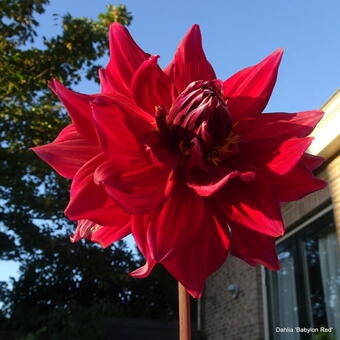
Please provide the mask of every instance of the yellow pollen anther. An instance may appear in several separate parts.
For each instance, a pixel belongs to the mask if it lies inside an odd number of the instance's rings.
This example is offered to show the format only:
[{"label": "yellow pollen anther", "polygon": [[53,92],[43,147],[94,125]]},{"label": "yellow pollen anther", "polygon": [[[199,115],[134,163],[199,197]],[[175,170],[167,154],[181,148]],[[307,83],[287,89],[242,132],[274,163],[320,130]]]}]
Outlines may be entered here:
[{"label": "yellow pollen anther", "polygon": [[226,139],[224,144],[215,148],[207,155],[206,159],[210,161],[215,165],[218,166],[222,159],[221,158],[229,152],[232,151],[233,147],[239,140],[239,136],[231,133]]}]

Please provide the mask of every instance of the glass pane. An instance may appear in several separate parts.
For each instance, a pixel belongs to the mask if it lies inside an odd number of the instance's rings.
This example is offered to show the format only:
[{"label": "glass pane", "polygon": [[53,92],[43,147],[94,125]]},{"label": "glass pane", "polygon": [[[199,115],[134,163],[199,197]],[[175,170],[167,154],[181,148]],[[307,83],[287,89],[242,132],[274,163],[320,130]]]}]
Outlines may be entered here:
[{"label": "glass pane", "polygon": [[340,253],[337,238],[335,232],[329,232],[319,238],[318,244],[319,248],[319,253],[321,272],[321,276],[323,287],[324,298],[327,315],[327,327],[334,327],[336,331],[336,339],[340,340]]},{"label": "glass pane", "polygon": [[276,272],[271,273],[272,282],[271,297],[271,308],[273,327],[272,326],[273,334],[273,338],[276,340],[296,340],[300,339],[299,333],[283,331],[279,328],[293,328],[299,326],[298,311],[296,289],[294,260],[291,252],[287,248],[279,253],[279,258],[281,262],[281,270]]},{"label": "glass pane", "polygon": [[309,306],[309,313],[311,314],[309,318],[313,327],[319,328],[322,326],[327,326],[327,316],[324,298],[324,294],[323,283],[321,277],[320,261],[319,252],[319,243],[316,236],[305,241],[305,262],[306,260],[305,270],[307,274],[306,281],[306,288],[309,294],[308,304]]}]

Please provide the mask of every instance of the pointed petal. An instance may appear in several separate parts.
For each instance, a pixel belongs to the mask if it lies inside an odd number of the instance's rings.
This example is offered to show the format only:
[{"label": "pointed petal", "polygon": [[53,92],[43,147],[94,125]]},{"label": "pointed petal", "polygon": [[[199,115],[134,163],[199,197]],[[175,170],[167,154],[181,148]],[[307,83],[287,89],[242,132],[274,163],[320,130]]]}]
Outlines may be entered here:
[{"label": "pointed petal", "polygon": [[206,58],[205,54],[202,47],[202,39],[200,29],[198,25],[193,25],[183,39],[180,44],[176,52],[173,60],[164,71],[174,81],[175,87],[178,93],[182,92],[191,82],[198,80],[212,80],[217,78],[212,67]]},{"label": "pointed petal", "polygon": [[180,250],[176,252],[176,256],[164,261],[163,264],[170,273],[180,282],[181,282],[191,296],[195,298],[201,297],[203,291],[205,280],[223,264],[228,256],[230,244],[227,226],[220,224],[218,220],[211,214],[207,214],[203,222],[204,226],[200,234],[187,245]]},{"label": "pointed petal", "polygon": [[296,166],[306,150],[312,142],[313,138],[309,137],[303,138],[294,138],[284,141],[283,144],[281,138],[274,139],[269,141],[265,140],[247,143],[242,149],[238,155],[239,160],[257,167],[258,169],[282,175],[287,173]]},{"label": "pointed petal", "polygon": [[309,138],[305,138],[295,139],[291,139],[281,144],[277,154],[266,165],[271,171],[277,174],[282,175],[287,173],[294,168],[312,142],[314,138]]},{"label": "pointed petal", "polygon": [[278,49],[258,64],[242,70],[225,81],[223,89],[225,98],[227,102],[228,108],[234,121],[240,120],[243,117],[256,116],[262,112],[266,106],[269,100],[277,78],[278,68],[282,57],[283,51],[282,49]]},{"label": "pointed petal", "polygon": [[67,110],[76,128],[81,135],[85,138],[94,143],[98,142],[97,136],[92,120],[92,115],[91,111],[90,102],[96,98],[96,95],[87,95],[75,92],[68,89],[55,79],[51,81],[50,80],[49,85],[53,92],[56,94]]},{"label": "pointed petal", "polygon": [[93,178],[93,174],[96,168],[106,160],[106,158],[103,153],[98,155],[83,165],[74,177],[71,187],[70,194],[70,201],[65,210],[65,215],[69,217],[72,220],[90,220],[100,225],[117,226],[124,226],[130,219],[130,215],[124,211],[107,195],[103,186],[95,184]]},{"label": "pointed petal", "polygon": [[106,190],[107,194],[125,210],[132,214],[143,214],[150,213],[155,210],[164,198],[167,181],[167,173],[153,165],[150,161],[146,162],[139,161],[129,168],[120,164],[115,161],[108,161],[104,163],[96,169],[94,177],[96,183],[104,185]]},{"label": "pointed petal", "polygon": [[32,148],[33,151],[43,160],[62,176],[71,179],[75,176],[76,172],[89,160],[99,153],[100,149],[98,145],[92,143],[79,134],[74,125],[75,124],[70,124],[62,130],[56,139],[52,143]]},{"label": "pointed petal", "polygon": [[244,182],[238,179],[231,183],[224,189],[218,192],[215,197],[215,204],[224,215],[226,220],[237,223],[246,228],[248,228],[267,235],[277,237],[283,235],[284,231],[281,213],[280,209],[280,205],[275,192],[266,178],[257,173],[255,179],[250,182]]},{"label": "pointed petal", "polygon": [[250,120],[242,120],[235,126],[234,133],[241,136],[241,138],[250,141],[266,140],[280,137],[284,139],[295,137],[305,137],[311,133],[323,116],[323,112],[318,110],[316,111],[310,111],[295,113],[267,113],[259,115],[257,118]]},{"label": "pointed petal", "polygon": [[159,211],[154,214],[147,232],[148,243],[150,248],[151,256],[156,262],[160,262],[174,254],[176,250],[189,244],[193,238],[200,232],[204,226],[204,217],[206,213],[203,198],[195,194],[196,193],[184,184],[178,183],[173,189],[171,195],[164,203]]},{"label": "pointed petal", "polygon": [[275,238],[243,227],[237,223],[233,222],[231,225],[231,254],[245,261],[249,264],[253,266],[257,264],[263,265],[272,270],[276,270],[280,269],[280,264],[278,260],[276,249]]},{"label": "pointed petal", "polygon": [[290,172],[282,176],[277,175],[273,174],[269,174],[267,178],[273,186],[276,193],[277,198],[282,202],[286,202],[293,201],[300,199],[305,196],[315,191],[322,189],[327,186],[326,182],[314,176],[311,171],[311,167],[315,166],[317,164],[315,161],[319,162],[319,157],[312,160],[312,164],[307,161],[307,166],[306,163],[306,159],[312,159],[307,156],[307,157],[304,156],[297,166],[293,168]]},{"label": "pointed petal", "polygon": [[163,106],[169,111],[172,102],[171,97],[171,82],[167,75],[161,70],[157,64],[158,56],[154,56],[145,61],[139,68],[134,75],[132,80],[131,87],[132,95],[138,106],[150,113],[154,114],[157,106]]},{"label": "pointed petal", "polygon": [[128,95],[130,94],[130,86],[133,75],[142,63],[149,58],[150,55],[146,53],[135,43],[127,29],[122,25],[118,23],[113,23],[110,27],[110,33],[109,37],[110,47],[110,60],[105,70],[105,76],[106,80],[105,84],[110,83],[110,88],[106,84],[104,88],[113,89],[121,93]]},{"label": "pointed petal", "polygon": [[325,160],[324,158],[305,153],[302,158],[302,160],[304,164],[310,171],[314,171],[315,170],[321,166]]}]

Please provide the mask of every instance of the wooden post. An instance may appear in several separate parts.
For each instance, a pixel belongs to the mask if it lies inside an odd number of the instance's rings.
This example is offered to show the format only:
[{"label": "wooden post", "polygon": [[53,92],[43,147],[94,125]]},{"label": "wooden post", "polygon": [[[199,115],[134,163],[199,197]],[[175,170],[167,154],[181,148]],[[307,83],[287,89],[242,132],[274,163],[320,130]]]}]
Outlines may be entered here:
[{"label": "wooden post", "polygon": [[178,287],[179,309],[179,340],[191,340],[191,334],[190,313],[190,298],[183,285],[179,282],[178,283]]}]

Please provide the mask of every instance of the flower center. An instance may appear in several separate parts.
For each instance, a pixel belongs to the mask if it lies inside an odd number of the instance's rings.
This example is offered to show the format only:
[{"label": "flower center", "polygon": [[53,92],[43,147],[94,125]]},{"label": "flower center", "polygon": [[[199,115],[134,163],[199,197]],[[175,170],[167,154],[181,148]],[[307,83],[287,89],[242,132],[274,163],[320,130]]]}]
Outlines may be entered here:
[{"label": "flower center", "polygon": [[221,93],[222,89],[220,81],[197,81],[190,83],[184,91],[179,95],[168,113],[163,107],[158,107],[156,113],[156,119],[157,125],[162,134],[168,138],[177,148],[185,158],[190,158],[195,151],[200,153],[196,157],[200,158],[204,161],[210,162],[216,165],[236,148],[237,136],[232,134],[232,123],[229,112]]}]

